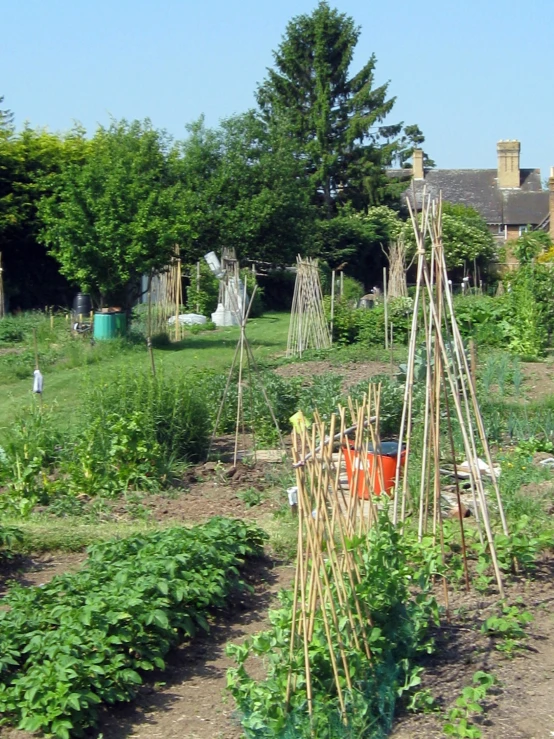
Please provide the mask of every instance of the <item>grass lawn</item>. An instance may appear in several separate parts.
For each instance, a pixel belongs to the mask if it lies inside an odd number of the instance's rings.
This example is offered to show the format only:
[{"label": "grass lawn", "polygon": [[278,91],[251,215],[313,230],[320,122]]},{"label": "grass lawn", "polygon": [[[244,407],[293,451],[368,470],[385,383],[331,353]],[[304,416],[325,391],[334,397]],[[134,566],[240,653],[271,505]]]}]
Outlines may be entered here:
[{"label": "grass lawn", "polygon": [[[150,367],[149,358],[145,345],[117,341],[98,343],[91,347],[85,338],[81,346],[69,345],[67,351],[62,352],[51,365],[44,366],[42,359],[50,355],[56,344],[56,337],[45,336],[39,343],[39,361],[44,377],[44,401],[49,404],[55,403],[63,414],[71,414],[77,405],[84,384],[97,378],[114,376],[128,368]],[[157,370],[174,373],[206,369],[225,370],[231,364],[239,334],[239,328],[221,328],[216,330],[194,335],[190,334],[182,341],[154,351]],[[15,380],[8,372],[2,372],[13,355],[0,355],[0,428],[8,426],[18,411],[33,401],[31,389],[34,366],[34,355],[32,349],[32,338],[28,336],[25,357],[28,364],[28,378]],[[289,313],[269,313],[248,322],[247,335],[255,357],[262,361],[285,351],[289,324]]]}]

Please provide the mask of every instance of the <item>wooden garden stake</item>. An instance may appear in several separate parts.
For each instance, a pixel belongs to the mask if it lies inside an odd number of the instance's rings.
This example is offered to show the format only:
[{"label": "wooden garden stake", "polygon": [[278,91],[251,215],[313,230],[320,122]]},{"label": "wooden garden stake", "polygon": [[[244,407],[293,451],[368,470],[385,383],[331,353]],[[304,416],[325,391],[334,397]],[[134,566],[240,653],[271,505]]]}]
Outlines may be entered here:
[{"label": "wooden garden stake", "polygon": [[148,280],[148,296],[147,329],[147,349],[149,354],[152,374],[155,379],[156,376],[155,360],[153,352],[152,339],[152,282],[153,274],[151,270]]},{"label": "wooden garden stake", "polygon": [[[385,350],[389,349],[388,348],[388,307],[387,284],[387,275],[386,268],[383,268],[383,295],[384,315],[385,337]],[[392,335],[392,325],[391,327],[391,337]],[[391,350],[391,356],[392,354],[392,348]]]},{"label": "wooden garden stake", "polygon": [[390,356],[391,374],[391,378],[394,374],[394,354],[393,347],[394,349],[393,336],[393,325],[394,324],[390,323]]},{"label": "wooden garden stake", "polygon": [[467,560],[467,556],[461,499],[459,481],[457,473],[457,468],[456,457],[449,401],[448,394],[444,377],[444,368],[441,368],[442,374],[442,382],[444,394],[444,401],[446,413],[447,426],[453,465],[457,505],[458,507],[458,517],[460,525],[462,556],[464,571],[464,575],[467,593],[470,589],[470,581]]},{"label": "wooden garden stake", "polygon": [[308,259],[304,260],[298,255],[297,260],[297,273],[291,310],[291,317],[287,345],[287,356],[301,356],[304,351],[309,348],[318,349],[330,347],[332,339],[323,308],[323,298],[319,276],[317,260]]},{"label": "wooden garden stake", "polygon": [[476,350],[475,343],[473,337],[469,341],[470,359],[470,363],[471,377],[474,388],[476,385],[476,373],[477,363]]},{"label": "wooden garden stake", "polygon": [[330,327],[331,343],[333,340],[334,315],[335,291],[335,280],[336,274],[335,270],[332,270],[331,283],[331,295],[330,318]]},{"label": "wooden garden stake", "polygon": [[252,397],[255,375],[255,380],[261,392],[274,424],[283,450],[285,447],[280,428],[271,403],[260,375],[256,361],[246,335],[246,326],[254,301],[258,285],[255,285],[248,304],[241,307],[237,301],[235,294],[229,291],[233,311],[239,322],[240,333],[215,422],[208,451],[208,456],[211,450],[227,398],[228,393],[238,358],[238,376],[234,450],[233,455],[233,466],[237,464],[239,451],[238,446],[241,427],[243,436],[245,438],[244,400],[245,372],[248,379],[248,386],[250,393],[250,400],[252,419],[254,418]]},{"label": "wooden garden stake", "polygon": [[[408,489],[407,480],[410,458],[410,444],[414,366],[419,306],[423,305],[423,318],[426,354],[426,392],[424,413],[418,531],[418,538],[422,539],[426,526],[431,486],[433,491],[432,505],[433,537],[440,543],[441,555],[444,562],[445,552],[441,495],[441,426],[446,418],[446,434],[454,467],[454,472],[466,587],[470,587],[464,527],[461,518],[462,505],[458,481],[452,417],[456,417],[468,467],[476,521],[480,537],[482,521],[500,596],[504,594],[501,574],[494,545],[486,494],[482,473],[478,464],[477,435],[490,470],[503,529],[507,534],[507,526],[484,425],[475,390],[475,358],[468,362],[455,316],[442,239],[442,204],[440,200],[431,202],[424,194],[421,219],[414,213],[410,199],[408,203],[416,240],[418,264],[412,328],[409,341],[405,391],[400,436],[400,442],[406,441],[406,458],[402,491],[400,491],[400,463],[397,467],[394,506],[394,521],[398,519],[398,508],[401,500],[400,521],[404,520]],[[429,259],[425,247],[427,233],[430,237],[431,247]],[[444,579],[445,603],[448,604],[448,590]],[[447,345],[444,337],[445,333],[450,337]]]},{"label": "wooden garden stake", "polygon": [[[289,664],[285,701],[287,709],[297,684],[293,668],[297,650],[303,650],[307,711],[311,718],[314,709],[311,669],[311,644],[316,632],[325,639],[332,676],[344,724],[348,725],[346,692],[353,689],[348,656],[351,650],[362,651],[369,661],[371,657],[369,630],[373,627],[365,604],[358,599],[357,588],[362,581],[354,552],[350,547],[349,538],[356,533],[365,533],[369,526],[377,524],[371,495],[367,515],[358,499],[357,482],[361,473],[370,494],[381,471],[376,463],[368,470],[367,444],[371,439],[375,451],[379,449],[379,427],[380,387],[369,386],[361,402],[348,401],[353,424],[346,428],[345,408],[339,408],[339,430],[337,434],[337,417],[333,414],[329,423],[325,424],[316,410],[313,415],[313,422],[309,430],[304,423],[294,427],[292,448],[298,495],[298,555],[296,564],[289,651]],[[344,501],[340,479],[340,469],[343,450],[349,455],[352,466],[348,504]],[[355,440],[351,444],[347,435],[355,432]],[[339,453],[334,455],[334,443],[338,443]]]},{"label": "wooden garden stake", "polygon": [[34,347],[35,363],[35,370],[39,370],[38,348],[37,337],[36,328],[33,328],[33,343]]},{"label": "wooden garden stake", "polygon": [[196,308],[196,312],[199,313],[199,302],[198,302],[200,291],[200,261],[197,261],[196,270],[196,291],[197,297]]}]

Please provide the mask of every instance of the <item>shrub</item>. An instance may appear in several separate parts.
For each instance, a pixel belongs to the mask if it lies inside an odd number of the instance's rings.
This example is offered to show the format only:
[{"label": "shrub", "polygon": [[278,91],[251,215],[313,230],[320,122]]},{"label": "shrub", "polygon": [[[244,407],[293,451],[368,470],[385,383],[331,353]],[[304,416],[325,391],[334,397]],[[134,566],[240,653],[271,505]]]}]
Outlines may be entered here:
[{"label": "shrub", "polygon": [[100,383],[90,388],[84,397],[85,424],[114,415],[129,419],[137,415],[143,418],[144,425],[142,433],[145,439],[158,444],[165,460],[199,461],[206,452],[209,433],[206,400],[194,376],[182,376],[178,378],[158,372],[155,379],[147,370],[135,373],[129,372],[120,376],[114,381]]},{"label": "shrub", "polygon": [[533,282],[533,292],[538,303],[541,309],[541,318],[542,324],[548,335],[549,339],[549,343],[552,343],[552,336],[554,333],[554,262],[542,263],[538,261],[532,266]]},{"label": "shrub", "polygon": [[494,347],[504,347],[508,345],[512,330],[511,323],[511,313],[509,301],[507,295],[496,297],[476,295],[461,296],[454,297],[454,309],[460,332],[464,338],[474,338],[478,344]]},{"label": "shrub", "polygon": [[21,327],[14,320],[9,317],[4,317],[0,322],[0,344],[7,344],[21,342],[24,338],[24,333]]},{"label": "shrub", "polygon": [[9,315],[0,320],[0,344],[7,344],[23,342],[31,339],[33,328],[37,333],[37,337],[39,341],[47,336],[51,335],[50,322],[49,317],[44,313],[37,311],[28,311],[17,315]]},{"label": "shrub", "polygon": [[197,273],[197,265],[190,266],[187,273],[189,284],[186,291],[186,308],[188,312],[199,313],[208,317],[216,310],[218,301],[219,289],[219,282],[213,274],[207,264],[202,260],[200,263],[200,281],[198,284]]},{"label": "shrub", "polygon": [[[352,308],[340,301],[335,307],[333,326],[333,339],[341,344],[359,343],[365,346],[383,346],[385,338],[384,306],[380,305],[370,309],[362,308]],[[389,323],[393,323],[393,341],[400,344],[406,343],[410,332],[413,307],[413,301],[409,298],[396,298],[389,301]],[[326,307],[329,311],[329,301],[326,299]]]},{"label": "shrub", "polygon": [[510,289],[509,296],[509,302],[512,319],[511,325],[509,349],[520,356],[527,357],[533,359],[542,355],[546,346],[547,335],[543,321],[543,312],[541,304],[537,301],[535,293],[536,283],[533,266],[520,267],[519,269],[511,275],[509,285]]},{"label": "shrub", "polygon": [[50,486],[50,474],[59,463],[66,437],[55,425],[53,408],[41,408],[34,402],[25,412],[15,419],[8,432],[4,434],[2,453],[0,460],[0,483],[5,485],[7,494],[1,496],[1,508],[10,508],[22,515],[27,515],[38,502],[44,503],[48,501]]},{"label": "shrub", "polygon": [[513,246],[513,252],[521,266],[525,266],[531,264],[536,258],[545,253],[552,247],[552,241],[548,233],[540,230],[536,231],[529,230],[522,234],[515,242]]},{"label": "shrub", "polygon": [[[343,290],[342,297],[340,297],[340,301],[352,307],[356,307],[366,291],[363,284],[359,281],[345,274],[342,281]],[[340,274],[337,272],[335,286],[335,299],[339,298],[340,292]],[[331,292],[331,286],[329,283],[328,287]]]},{"label": "shrub", "polygon": [[112,495],[118,495],[130,489],[155,490],[169,483],[174,463],[198,461],[206,454],[211,427],[208,406],[200,384],[191,377],[178,381],[160,374],[155,378],[146,372],[124,374],[107,382],[95,384],[85,391],[79,427],[62,433],[55,426],[52,411],[34,406],[17,420],[4,446],[4,454],[0,462],[0,482],[6,485],[7,495],[2,496],[2,505],[24,515],[28,514],[37,503],[48,503],[51,497],[62,492]]}]

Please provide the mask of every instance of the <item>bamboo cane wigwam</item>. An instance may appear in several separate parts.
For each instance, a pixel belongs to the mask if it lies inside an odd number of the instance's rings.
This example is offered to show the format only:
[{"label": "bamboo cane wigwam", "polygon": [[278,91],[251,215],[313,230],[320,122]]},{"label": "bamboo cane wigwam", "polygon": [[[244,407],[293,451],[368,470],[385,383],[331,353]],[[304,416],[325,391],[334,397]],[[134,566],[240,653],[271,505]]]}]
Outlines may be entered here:
[{"label": "bamboo cane wigwam", "polygon": [[[457,506],[464,560],[466,582],[469,586],[457,463],[458,454],[462,453],[467,463],[475,522],[482,542],[486,542],[499,592],[503,597],[503,584],[495,549],[489,506],[488,482],[479,459],[479,447],[490,475],[490,484],[504,535],[508,531],[493,463],[464,345],[454,313],[451,284],[448,278],[442,238],[442,205],[440,200],[432,202],[424,199],[420,219],[414,213],[408,200],[417,246],[417,274],[412,323],[408,351],[403,411],[400,432],[400,442],[406,445],[405,469],[397,468],[393,520],[403,524],[417,497],[418,533],[420,540],[431,525],[433,538],[443,543],[442,511],[441,507],[444,446],[447,450],[453,465],[452,474],[456,483]],[[418,317],[422,316],[424,344],[419,351],[423,352],[426,365],[425,376],[425,401],[420,460],[413,459],[413,426],[414,372],[419,332]],[[409,490],[409,472],[419,463],[421,472],[419,491]],[[454,429],[459,440],[456,447]],[[430,240],[430,250],[425,249]]]},{"label": "bamboo cane wigwam", "polygon": [[404,297],[408,296],[406,273],[406,244],[401,236],[395,240],[390,242],[388,252],[389,267],[388,288],[388,298]]},{"label": "bamboo cane wigwam", "polygon": [[[301,649],[303,655],[302,684],[307,696],[307,710],[312,715],[312,672],[310,662],[310,647],[316,628],[319,634],[324,633],[331,660],[335,686],[343,722],[347,726],[352,694],[350,661],[362,654],[364,659],[371,660],[371,638],[372,626],[366,605],[356,594],[360,580],[360,564],[348,543],[353,537],[365,535],[377,522],[378,516],[373,494],[377,476],[382,474],[378,464],[369,465],[367,450],[370,443],[377,449],[379,442],[378,424],[380,388],[371,387],[360,405],[349,402],[349,409],[340,408],[338,416],[333,414],[329,426],[323,423],[317,412],[310,427],[303,421],[293,432],[293,455],[296,474],[299,519],[297,564],[294,584],[290,650],[291,666],[295,651]],[[341,472],[344,455],[353,455],[353,478],[345,485]],[[287,686],[286,703],[290,700],[299,677],[291,668]],[[370,494],[367,501],[352,493],[358,489],[358,478],[363,477]]]},{"label": "bamboo cane wigwam", "polygon": [[175,250],[175,254],[165,271],[158,276],[157,295],[156,305],[152,307],[152,333],[169,333],[171,338],[175,341],[180,341],[183,337],[183,330],[179,318],[183,302],[182,273],[179,246]]},{"label": "bamboo cane wigwam", "polygon": [[292,305],[287,348],[287,356],[301,356],[306,349],[323,349],[331,346],[331,337],[323,309],[323,299],[317,261],[309,258],[304,260],[298,255],[297,260],[297,273]]}]

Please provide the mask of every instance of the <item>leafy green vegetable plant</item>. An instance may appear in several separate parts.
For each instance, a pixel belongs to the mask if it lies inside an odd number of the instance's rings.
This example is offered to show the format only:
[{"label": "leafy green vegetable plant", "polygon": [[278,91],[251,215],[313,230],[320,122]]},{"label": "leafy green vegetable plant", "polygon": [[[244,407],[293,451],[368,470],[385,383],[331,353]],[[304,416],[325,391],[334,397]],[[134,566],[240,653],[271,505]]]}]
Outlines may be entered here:
[{"label": "leafy green vegetable plant", "polygon": [[[428,633],[429,623],[438,619],[438,609],[430,590],[437,559],[406,537],[401,537],[385,513],[367,538],[358,537],[350,542],[349,550],[357,562],[361,576],[357,590],[372,625],[369,635],[371,659],[351,641],[346,648],[353,691],[343,686],[348,724],[346,728],[341,716],[322,614],[315,616],[313,636],[308,646],[311,673],[313,715],[311,724],[306,707],[307,700],[302,643],[291,650],[290,643],[293,599],[290,591],[282,592],[280,608],[270,612],[271,628],[240,645],[230,645],[227,652],[235,658],[236,667],[228,671],[228,687],[237,702],[246,739],[316,736],[320,739],[366,737],[382,737],[390,728],[395,705],[399,697],[407,698],[420,683],[421,668],[416,664],[417,654],[432,651],[433,645]],[[263,658],[267,666],[267,677],[260,683],[247,673],[247,659],[253,655]],[[333,635],[337,651],[339,635],[350,627],[346,616],[338,618],[339,632]],[[290,674],[295,687],[288,708],[285,702]]]},{"label": "leafy green vegetable plant", "polygon": [[492,616],[486,619],[481,628],[481,632],[496,639],[496,648],[508,656],[513,656],[517,651],[521,649],[523,641],[528,637],[525,628],[533,621],[533,616],[527,611],[520,611],[516,605],[509,606],[503,605],[498,615]]},{"label": "leafy green vegetable plant", "polygon": [[21,531],[15,527],[3,525],[0,524],[0,561],[9,559],[14,556],[14,552],[23,541],[23,535]]},{"label": "leafy green vegetable plant", "polygon": [[472,685],[464,688],[461,695],[457,698],[453,707],[448,711],[447,720],[443,727],[444,732],[447,736],[451,736],[469,739],[480,739],[482,733],[480,729],[471,723],[472,717],[483,712],[482,702],[486,696],[489,689],[495,682],[494,676],[479,670],[473,675]]},{"label": "leafy green vegetable plant", "polygon": [[207,524],[190,529],[175,528],[94,546],[90,549],[88,562],[79,573],[57,577],[43,587],[13,587],[4,601],[10,610],[0,611],[0,714],[5,722],[16,723],[23,731],[40,731],[64,739],[81,734],[85,728],[94,725],[99,703],[115,703],[132,699],[142,681],[142,672],[165,668],[164,658],[171,647],[194,635],[198,629],[209,630],[209,609],[223,605],[235,586],[245,587],[240,578],[240,568],[246,558],[260,554],[264,536],[261,531],[240,521],[214,519]]}]

